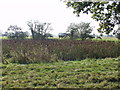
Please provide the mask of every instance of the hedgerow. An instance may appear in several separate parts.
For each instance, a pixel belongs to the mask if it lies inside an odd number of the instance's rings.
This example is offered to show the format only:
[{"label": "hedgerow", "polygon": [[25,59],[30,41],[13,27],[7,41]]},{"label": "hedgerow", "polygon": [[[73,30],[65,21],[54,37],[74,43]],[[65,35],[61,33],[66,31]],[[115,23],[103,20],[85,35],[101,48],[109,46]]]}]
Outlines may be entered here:
[{"label": "hedgerow", "polygon": [[88,40],[84,41],[78,40],[3,40],[3,59],[3,63],[10,63],[8,62],[17,63],[32,63],[47,62],[51,62],[61,60],[67,61],[70,60],[81,60],[87,58],[108,58],[108,57],[112,58],[119,57],[120,55],[120,42],[106,41],[94,41]]}]

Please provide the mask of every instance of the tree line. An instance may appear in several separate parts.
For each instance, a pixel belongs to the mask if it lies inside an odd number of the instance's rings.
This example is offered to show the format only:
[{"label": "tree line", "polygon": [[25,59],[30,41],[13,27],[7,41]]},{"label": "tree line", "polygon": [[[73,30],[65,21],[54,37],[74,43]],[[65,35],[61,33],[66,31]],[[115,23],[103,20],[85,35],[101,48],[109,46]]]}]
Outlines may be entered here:
[{"label": "tree line", "polygon": [[[90,26],[90,23],[82,22],[78,23],[70,23],[70,24],[67,29],[65,33],[59,33],[59,38],[64,38],[69,37],[67,38],[72,39],[81,38],[81,40],[86,40],[88,38],[93,39],[91,38],[95,38],[95,35],[91,35],[92,31],[93,31],[93,27]],[[48,37],[53,37],[52,33],[51,35],[50,32],[52,30],[54,29],[51,27],[51,23],[41,23],[38,21],[28,21],[27,24],[29,28],[29,29],[31,32],[32,39],[48,39]],[[25,31],[27,32],[23,32],[21,27],[19,27],[16,25],[10,25],[4,35],[11,39],[24,39],[29,36],[30,36],[29,33],[30,32]],[[120,39],[119,36],[120,36],[118,33],[117,38]],[[101,37],[97,37],[100,38],[101,40]],[[102,34],[101,35],[102,37]]]},{"label": "tree line", "polygon": [[[33,39],[46,39],[48,37],[52,37],[52,34],[48,33],[52,30],[51,23],[41,23],[38,21],[28,21],[27,23],[27,27],[28,25],[30,32],[31,30],[32,38]],[[10,25],[4,35],[11,39],[24,39],[29,36],[29,32],[28,31],[24,32],[23,32],[21,27],[19,27],[16,25]]]}]

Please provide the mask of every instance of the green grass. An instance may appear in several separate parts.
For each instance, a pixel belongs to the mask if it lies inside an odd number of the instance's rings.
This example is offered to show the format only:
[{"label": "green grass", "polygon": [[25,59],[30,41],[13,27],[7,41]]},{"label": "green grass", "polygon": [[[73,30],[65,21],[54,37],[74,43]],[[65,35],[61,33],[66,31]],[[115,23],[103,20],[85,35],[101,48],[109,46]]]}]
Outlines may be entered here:
[{"label": "green grass", "polygon": [[102,41],[100,40],[105,41],[120,41],[120,40],[116,39],[118,38],[112,37],[104,37],[101,39],[92,39],[95,40],[99,40]]},{"label": "green grass", "polygon": [[[95,39],[95,38],[91,40],[93,40],[102,41],[100,40],[105,41],[120,41],[120,40],[116,39],[118,38],[112,37],[105,37],[101,39]],[[64,38],[54,37],[50,37],[47,39],[60,39],[58,40],[70,39],[68,38]],[[8,39],[10,38],[4,37],[0,37],[0,39]],[[28,37],[25,39],[32,39],[32,37]],[[82,40],[79,38],[75,39],[78,40]]]},{"label": "green grass", "polygon": [[51,63],[30,64],[2,64],[0,65],[2,68],[2,82],[3,88],[118,88],[116,89],[120,88],[120,86],[118,83],[120,78],[117,76],[119,76],[118,69],[119,65],[118,64],[120,60],[120,58],[108,58],[104,59],[87,59],[80,61],[62,61]]},{"label": "green grass", "polygon": [[0,39],[7,39],[9,38],[5,37],[0,36]]},{"label": "green grass", "polygon": [[[98,39],[94,38],[90,40],[101,41],[120,41],[120,40],[114,37],[104,37],[102,39]],[[81,40],[81,38],[77,38],[76,40]],[[86,39],[89,40],[91,39]]]},{"label": "green grass", "polygon": [[[0,39],[4,39],[2,40],[6,39],[10,39],[8,37],[4,36],[5,37],[0,36]],[[32,39],[32,37],[28,37],[25,39]]]}]

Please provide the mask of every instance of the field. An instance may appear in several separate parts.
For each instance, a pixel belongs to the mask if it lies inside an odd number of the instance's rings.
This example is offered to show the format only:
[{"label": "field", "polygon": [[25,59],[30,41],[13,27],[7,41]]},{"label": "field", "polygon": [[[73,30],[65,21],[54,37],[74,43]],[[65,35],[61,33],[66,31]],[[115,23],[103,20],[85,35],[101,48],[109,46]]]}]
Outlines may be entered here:
[{"label": "field", "polygon": [[116,89],[120,88],[118,75],[119,65],[118,65],[120,58],[108,58],[104,59],[87,59],[80,61],[62,61],[50,63],[32,64],[10,64],[4,65],[6,64],[1,64],[1,68],[3,69],[2,76],[2,82],[3,88],[109,88]]},{"label": "field", "polygon": [[120,50],[120,42],[118,41],[113,41],[87,40],[83,41],[79,40],[59,40],[55,39],[47,40],[29,40],[31,39],[25,40],[10,40],[6,39],[8,40],[2,40],[2,53],[3,51],[2,58],[2,63],[0,63],[1,67],[2,75],[2,79],[1,83],[3,88],[106,88],[119,89],[120,87],[119,82],[120,76],[118,70],[119,72]]}]

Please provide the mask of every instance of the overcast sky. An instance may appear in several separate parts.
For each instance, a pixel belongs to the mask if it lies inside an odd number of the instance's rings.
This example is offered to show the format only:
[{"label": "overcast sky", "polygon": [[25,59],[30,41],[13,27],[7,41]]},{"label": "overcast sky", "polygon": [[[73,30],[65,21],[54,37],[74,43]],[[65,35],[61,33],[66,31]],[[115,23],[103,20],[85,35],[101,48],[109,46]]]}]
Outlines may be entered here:
[{"label": "overcast sky", "polygon": [[[59,0],[0,0],[0,30],[1,32],[5,32],[10,25],[16,25],[20,27],[25,31],[28,31],[29,29],[29,27],[27,25],[27,21],[32,20],[38,20],[40,22],[47,22],[52,23],[52,28],[54,29],[51,33],[56,35],[61,32],[66,32],[66,30],[69,24],[73,22],[77,23],[84,22],[90,22],[92,26],[96,26],[97,29],[97,24],[91,17],[90,19],[90,15],[88,15],[84,14],[79,17],[76,17],[75,13],[74,15],[72,9],[66,7],[65,3],[64,3]],[[95,34],[98,31],[94,31]]]}]

